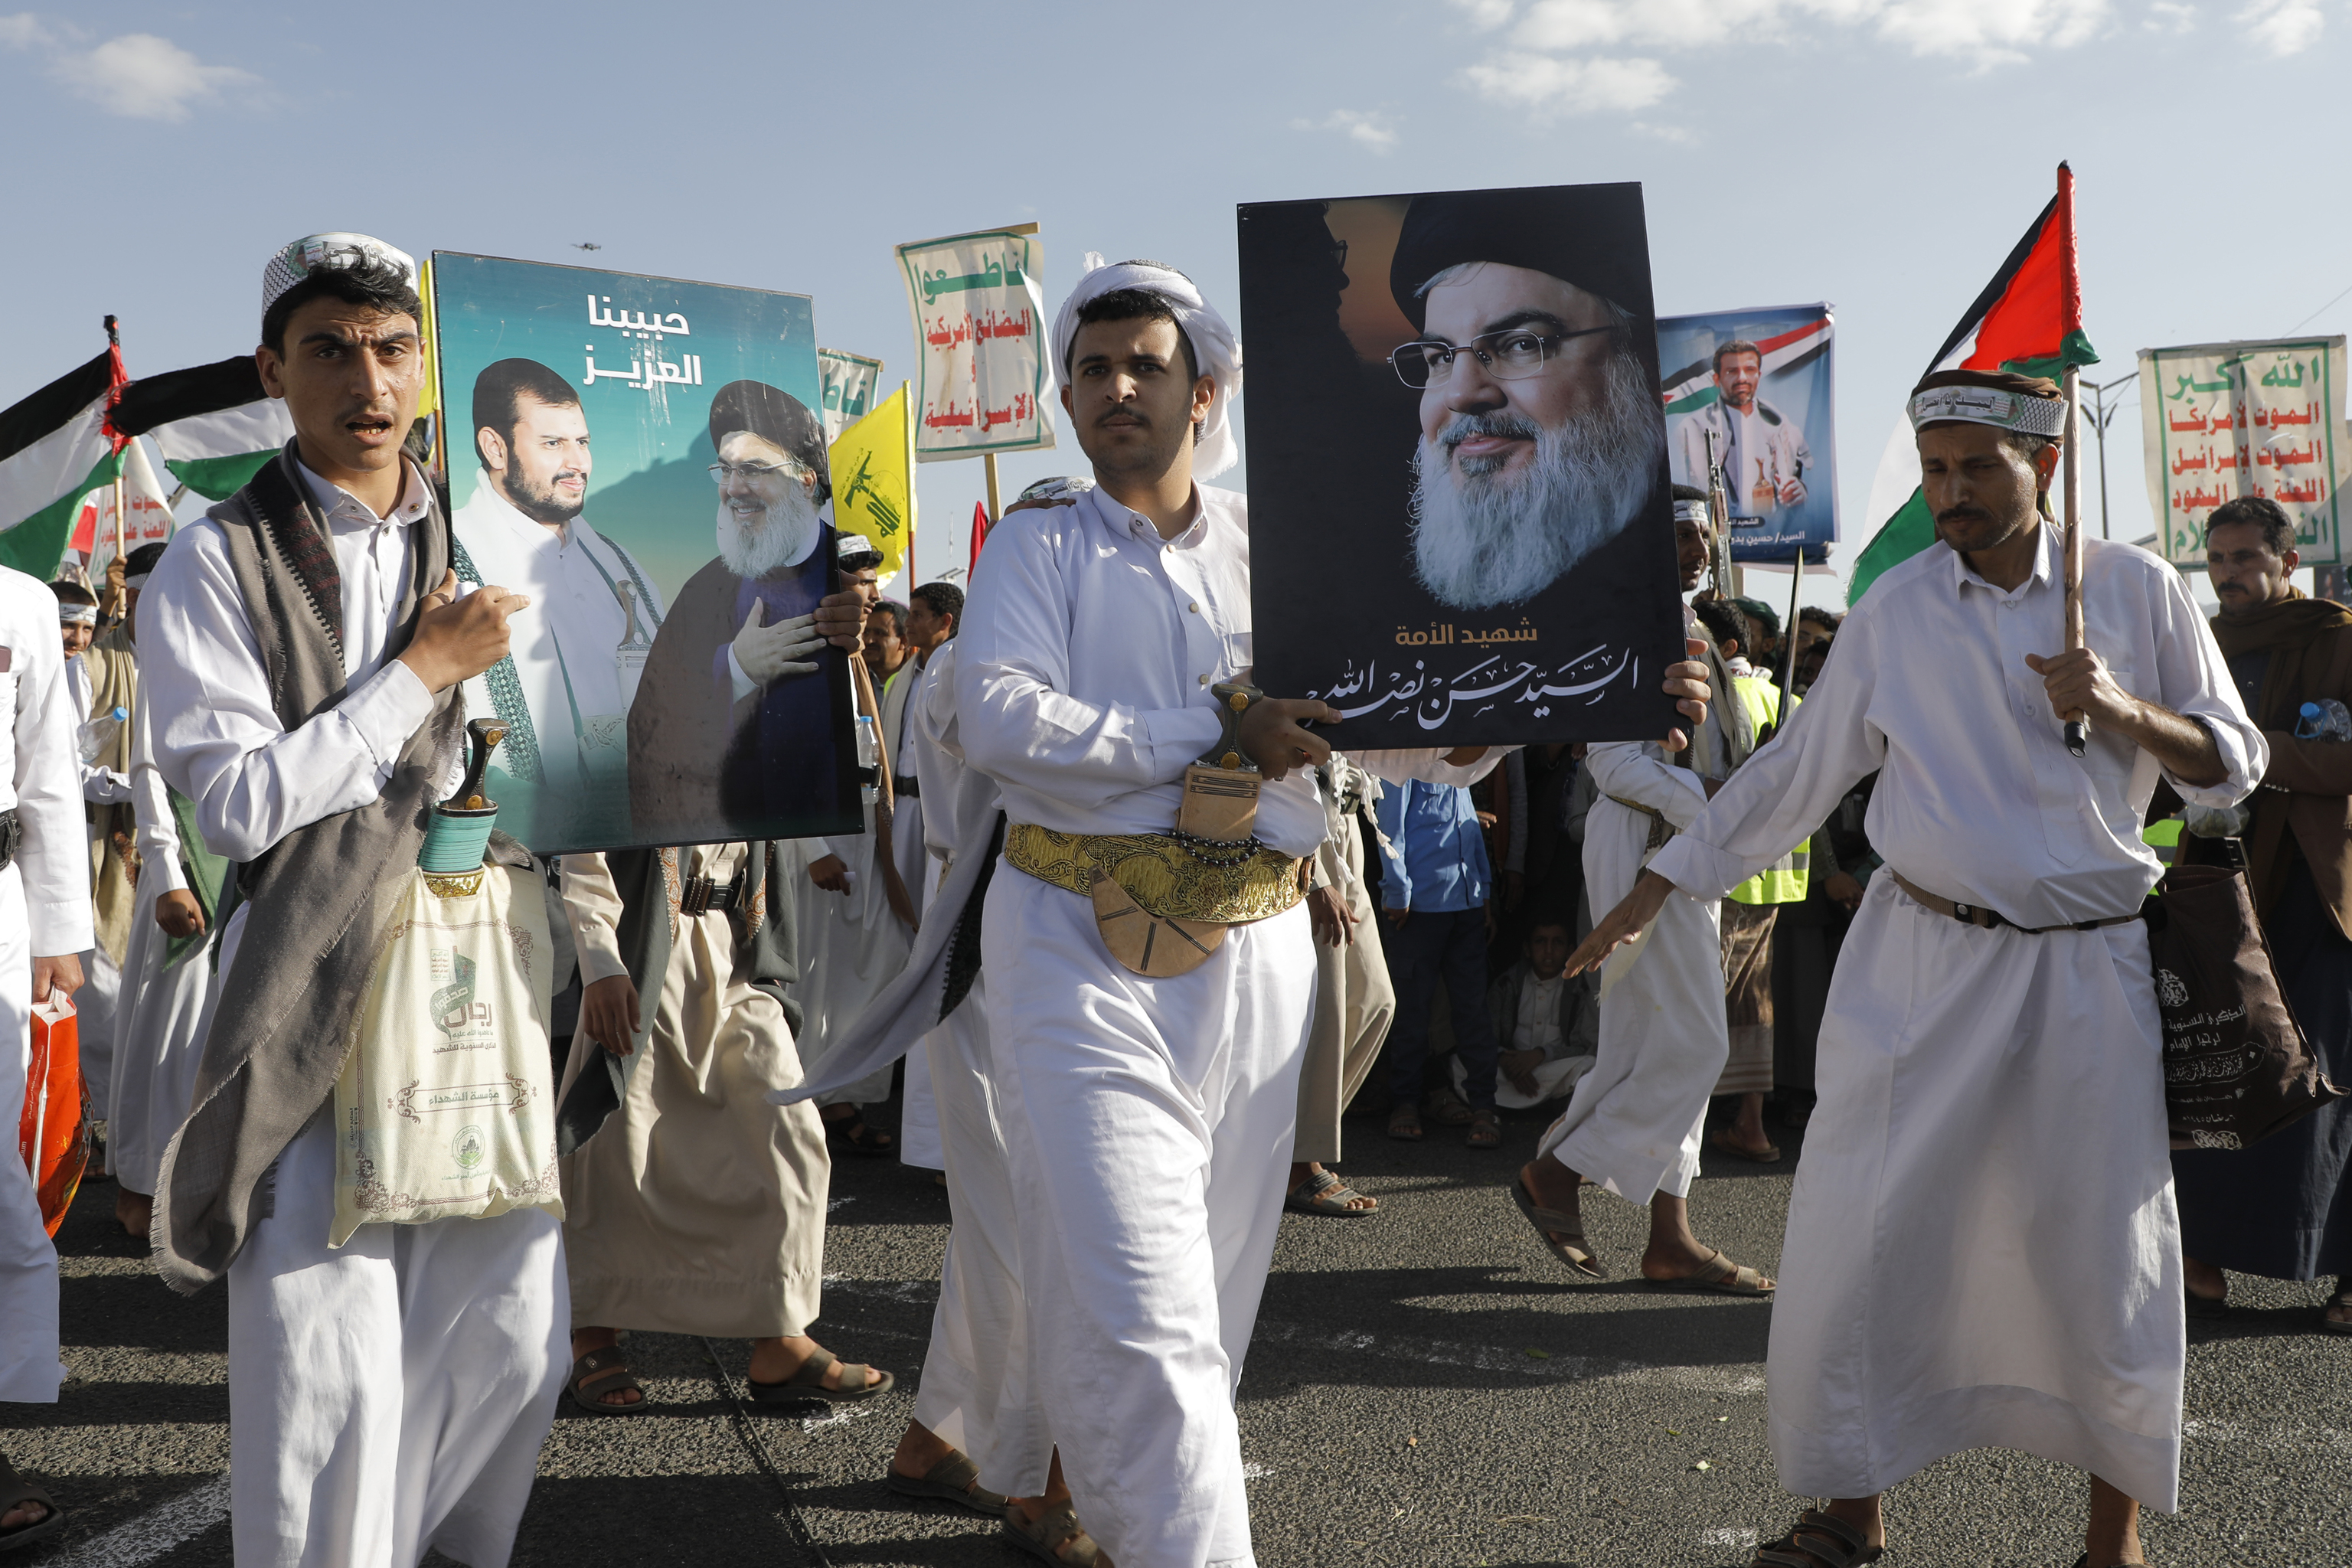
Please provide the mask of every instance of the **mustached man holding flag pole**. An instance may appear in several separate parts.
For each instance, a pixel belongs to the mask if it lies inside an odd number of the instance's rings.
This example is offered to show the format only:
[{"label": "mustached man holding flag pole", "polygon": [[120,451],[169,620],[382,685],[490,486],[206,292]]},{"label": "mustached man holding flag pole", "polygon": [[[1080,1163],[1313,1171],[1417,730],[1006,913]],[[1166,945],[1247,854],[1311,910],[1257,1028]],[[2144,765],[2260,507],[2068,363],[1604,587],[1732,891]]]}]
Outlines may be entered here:
[{"label": "mustached man holding flag pole", "polygon": [[[1819,1101],[1791,1203],[1769,1356],[1771,1441],[1783,1486],[1829,1501],[1755,1554],[1758,1568],[1851,1568],[1884,1552],[1881,1493],[1942,1457],[1982,1447],[2018,1448],[2091,1473],[2086,1568],[2139,1563],[2138,1506],[2176,1507],[2185,1346],[2182,1271],[2148,935],[2137,911],[2161,868],[2137,833],[2158,776],[2197,805],[2228,805],[2254,788],[2268,753],[2179,575],[2146,552],[2100,540],[2068,548],[2047,507],[2069,409],[2051,380],[1991,367],[1930,370],[1908,406],[1936,542],[1884,571],[1842,626],[1837,653],[1787,725],[1657,857],[1570,962],[1588,968],[1646,927],[1674,889],[1715,899],[1800,843],[1861,777],[1880,773],[1867,828],[1891,875],[1873,879],[1850,935],[1819,1039]],[[2072,236],[2061,189],[2057,300],[2070,300]],[[2089,724],[2079,756],[2065,731],[2077,715]],[[2053,310],[2045,353],[2063,337]]]}]

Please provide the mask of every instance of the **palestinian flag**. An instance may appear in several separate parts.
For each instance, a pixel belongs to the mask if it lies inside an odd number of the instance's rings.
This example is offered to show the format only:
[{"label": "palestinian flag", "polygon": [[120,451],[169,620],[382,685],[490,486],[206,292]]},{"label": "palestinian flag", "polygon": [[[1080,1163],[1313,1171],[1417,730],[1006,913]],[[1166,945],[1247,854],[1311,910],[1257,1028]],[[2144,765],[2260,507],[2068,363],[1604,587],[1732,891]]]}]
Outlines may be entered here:
[{"label": "palestinian flag", "polygon": [[293,429],[284,404],[264,393],[253,357],[249,354],[137,380],[124,386],[112,415],[113,428],[123,437],[151,436],[163,454],[167,469],[184,486],[213,501],[234,494],[293,437]]},{"label": "palestinian flag", "polygon": [[105,352],[0,413],[0,563],[47,582],[59,563],[81,500],[89,490],[110,485],[121,468],[122,443],[107,421],[110,407],[126,379],[118,345]]},{"label": "palestinian flag", "polygon": [[[2082,330],[2082,307],[2071,169],[2061,163],[2056,194],[1961,319],[1922,374],[1950,369],[2000,371],[2060,379],[2067,368],[2099,362]],[[1857,558],[1848,590],[1848,605],[1858,603],[1880,574],[1934,543],[1934,525],[1919,485],[1920,468],[1907,412],[1899,415],[1873,486],[1872,510],[1888,519]]]},{"label": "palestinian flag", "polygon": [[[1832,339],[1832,318],[1826,313],[1782,332],[1756,341],[1763,353],[1761,372],[1766,375],[1802,363],[1826,349]],[[1714,405],[1717,400],[1711,356],[1664,376],[1664,411],[1669,416],[1695,412]],[[1658,323],[1662,331],[1675,324],[1675,318],[1666,318]]]}]

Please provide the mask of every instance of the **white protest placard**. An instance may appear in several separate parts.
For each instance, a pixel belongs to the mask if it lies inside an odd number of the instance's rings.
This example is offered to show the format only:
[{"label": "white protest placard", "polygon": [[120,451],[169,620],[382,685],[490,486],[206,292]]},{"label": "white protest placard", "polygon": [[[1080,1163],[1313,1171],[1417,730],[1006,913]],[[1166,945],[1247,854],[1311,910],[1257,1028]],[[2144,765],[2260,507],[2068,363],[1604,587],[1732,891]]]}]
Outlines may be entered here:
[{"label": "white protest placard", "polygon": [[1046,319],[1040,275],[1043,251],[1033,224],[898,246],[896,252],[906,281],[918,339],[916,455],[919,461],[942,460],[1013,450],[1049,448],[1055,445]]},{"label": "white protest placard", "polygon": [[2211,512],[2226,500],[2263,496],[2277,503],[2295,524],[2298,550],[2305,565],[2342,561],[2342,528],[2337,483],[2344,457],[2343,404],[2347,347],[2343,335],[2255,342],[2242,342],[2139,351],[2138,357],[2148,494],[2159,528],[2161,554],[2178,567],[2205,564],[2206,527]]},{"label": "white protest placard", "polygon": [[838,440],[844,431],[871,412],[877,405],[885,362],[852,353],[819,347],[817,353],[823,400],[821,414],[828,447]]}]

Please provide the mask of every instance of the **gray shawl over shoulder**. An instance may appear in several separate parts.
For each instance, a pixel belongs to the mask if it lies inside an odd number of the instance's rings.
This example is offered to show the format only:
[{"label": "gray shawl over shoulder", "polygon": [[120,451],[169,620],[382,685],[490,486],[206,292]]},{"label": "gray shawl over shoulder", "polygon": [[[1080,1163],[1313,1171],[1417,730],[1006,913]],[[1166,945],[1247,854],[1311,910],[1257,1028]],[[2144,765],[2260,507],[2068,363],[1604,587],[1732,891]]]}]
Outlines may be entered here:
[{"label": "gray shawl over shoulder", "polygon": [[[463,703],[455,686],[436,696],[430,718],[409,738],[379,799],[296,830],[235,871],[247,921],[205,1044],[190,1116],[163,1154],[151,1235],[158,1273],[173,1290],[192,1294],[226,1271],[272,1199],[267,1177],[281,1152],[331,1097],[343,1064],[351,1020],[370,980],[375,947],[390,901],[404,890],[423,843],[435,782],[445,775],[463,739]],[[244,489],[207,514],[223,526],[228,555],[267,670],[278,721],[290,731],[341,702],[348,693],[342,644],[341,580],[327,521],[310,499],[289,446]],[[412,527],[412,578],[403,588],[387,658],[397,656],[414,635],[421,599],[441,581],[450,560],[449,529],[437,506]]]}]

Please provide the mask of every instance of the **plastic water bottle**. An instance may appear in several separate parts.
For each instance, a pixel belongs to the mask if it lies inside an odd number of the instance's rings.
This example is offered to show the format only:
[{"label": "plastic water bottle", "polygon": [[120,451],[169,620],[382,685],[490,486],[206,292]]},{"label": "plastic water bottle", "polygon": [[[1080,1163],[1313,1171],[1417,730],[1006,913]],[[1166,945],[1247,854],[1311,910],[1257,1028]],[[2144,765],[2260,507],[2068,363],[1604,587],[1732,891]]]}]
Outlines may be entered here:
[{"label": "plastic water bottle", "polygon": [[[856,754],[859,766],[871,776],[878,773],[880,756],[877,732],[873,716],[859,713],[856,717]],[[880,796],[877,779],[863,784],[861,791],[863,804],[869,806],[878,804]]]},{"label": "plastic water bottle", "polygon": [[79,727],[78,741],[80,760],[86,763],[94,763],[99,755],[111,744],[129,717],[127,707],[116,706],[108,712],[95,717]]},{"label": "plastic water bottle", "polygon": [[2301,705],[2300,715],[2293,734],[2298,739],[2338,742],[2352,742],[2352,716],[2342,702],[2333,699],[2324,699],[2317,701],[2307,701]]}]

